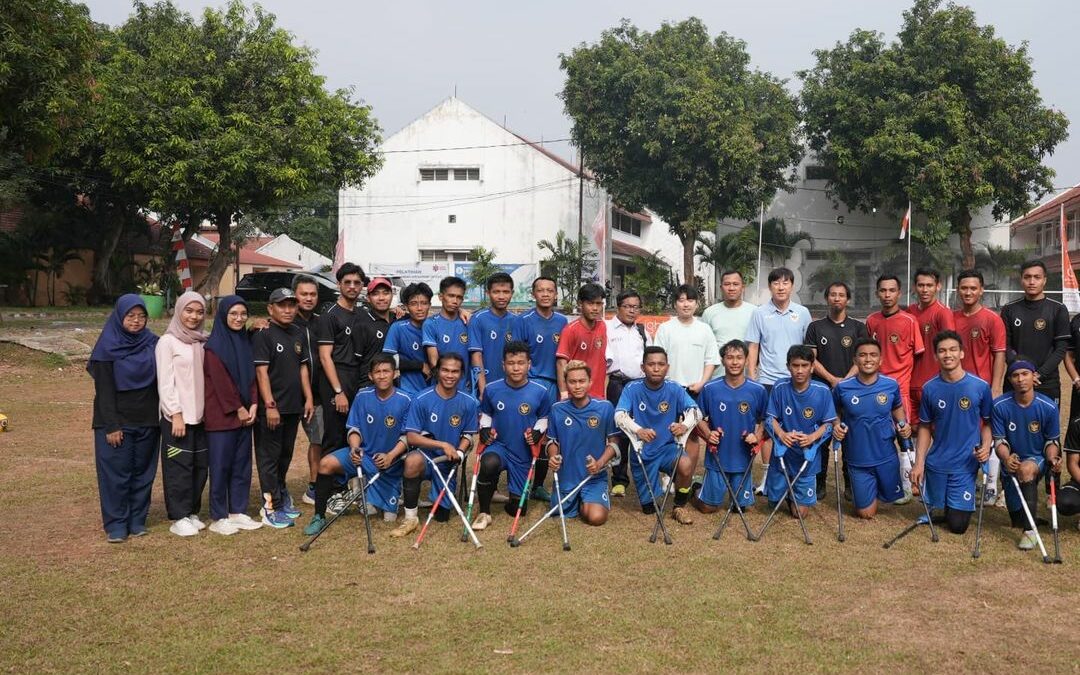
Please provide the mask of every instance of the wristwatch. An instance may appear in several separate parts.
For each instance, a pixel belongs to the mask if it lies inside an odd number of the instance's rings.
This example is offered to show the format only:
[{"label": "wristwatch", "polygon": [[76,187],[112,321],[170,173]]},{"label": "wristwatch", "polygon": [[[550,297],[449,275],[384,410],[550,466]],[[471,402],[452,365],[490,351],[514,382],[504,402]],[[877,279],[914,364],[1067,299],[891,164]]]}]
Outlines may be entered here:
[{"label": "wristwatch", "polygon": [[335,396],[341,394],[343,394],[343,390],[340,388],[338,388],[334,390],[334,392]]},{"label": "wristwatch", "polygon": [[277,407],[276,401],[270,401],[265,404],[266,409],[276,409]]}]

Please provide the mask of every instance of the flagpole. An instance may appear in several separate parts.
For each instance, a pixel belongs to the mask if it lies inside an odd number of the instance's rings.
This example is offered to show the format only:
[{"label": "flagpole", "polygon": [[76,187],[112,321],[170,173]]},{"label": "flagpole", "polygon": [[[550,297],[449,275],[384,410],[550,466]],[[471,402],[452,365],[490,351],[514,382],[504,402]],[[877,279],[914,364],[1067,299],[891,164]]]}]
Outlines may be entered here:
[{"label": "flagpole", "polygon": [[764,209],[764,203],[762,202],[760,207],[759,220],[759,235],[757,257],[756,280],[757,278],[757,290],[759,297],[761,290],[761,275],[763,232]]},{"label": "flagpole", "polygon": [[911,203],[909,199],[908,209],[907,242],[907,269],[905,283],[905,287],[908,289],[907,294],[907,303],[910,304],[911,300],[911,259],[912,219]]}]

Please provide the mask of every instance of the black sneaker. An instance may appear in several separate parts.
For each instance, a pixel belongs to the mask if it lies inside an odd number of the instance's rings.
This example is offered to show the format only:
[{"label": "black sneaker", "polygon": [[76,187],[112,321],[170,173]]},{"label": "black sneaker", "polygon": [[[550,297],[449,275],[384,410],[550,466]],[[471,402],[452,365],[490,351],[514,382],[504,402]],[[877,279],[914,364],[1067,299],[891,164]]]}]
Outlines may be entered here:
[{"label": "black sneaker", "polygon": [[442,523],[448,522],[450,518],[450,509],[445,507],[439,507],[436,511],[434,518],[435,521]]}]

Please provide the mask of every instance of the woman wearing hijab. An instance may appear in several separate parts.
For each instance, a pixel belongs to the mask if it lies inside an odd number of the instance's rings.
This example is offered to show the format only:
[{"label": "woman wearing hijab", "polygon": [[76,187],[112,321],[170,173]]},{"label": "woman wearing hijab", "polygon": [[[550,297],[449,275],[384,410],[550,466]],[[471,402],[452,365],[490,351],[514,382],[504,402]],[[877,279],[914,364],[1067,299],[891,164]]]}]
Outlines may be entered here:
[{"label": "woman wearing hijab", "polygon": [[246,328],[248,310],[243,298],[231,294],[219,302],[211,332],[206,343],[204,367],[206,393],[205,418],[209,456],[211,532],[229,536],[243,529],[258,529],[263,524],[247,516],[252,473],[252,427],[256,418],[256,384],[250,337]]},{"label": "woman wearing hijab", "polygon": [[110,543],[123,543],[129,536],[141,536],[147,534],[146,521],[156,469],[159,433],[158,420],[158,393],[156,385],[155,347],[159,338],[147,328],[147,310],[139,295],[127,294],[118,299],[114,311],[108,318],[86,367],[96,384],[92,424],[95,442],[95,458],[104,531]]},{"label": "woman wearing hijab", "polygon": [[202,493],[207,480],[208,464],[206,435],[203,424],[204,410],[204,344],[208,337],[202,329],[205,317],[206,301],[197,293],[189,291],[179,296],[167,330],[156,345],[157,379],[161,417],[162,476],[167,515],[173,521],[169,531],[179,536],[194,536],[205,527],[199,518]]}]

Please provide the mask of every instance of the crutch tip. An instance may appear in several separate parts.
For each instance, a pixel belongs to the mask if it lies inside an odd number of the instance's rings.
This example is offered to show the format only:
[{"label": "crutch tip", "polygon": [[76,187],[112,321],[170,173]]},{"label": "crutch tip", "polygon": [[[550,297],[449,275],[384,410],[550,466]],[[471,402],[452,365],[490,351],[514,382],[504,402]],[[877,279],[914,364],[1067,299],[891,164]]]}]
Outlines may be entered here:
[{"label": "crutch tip", "polygon": [[512,548],[516,548],[520,546],[520,541],[515,538],[511,538],[508,543]]},{"label": "crutch tip", "polygon": [[842,543],[846,541],[846,536],[842,535],[839,535],[838,537],[838,541]]},{"label": "crutch tip", "polygon": [[376,552],[374,547],[369,547],[367,551],[369,555],[370,554],[374,554]]},{"label": "crutch tip", "polygon": [[564,544],[563,546],[563,550],[565,551],[569,551],[571,550],[571,546],[568,544]]},{"label": "crutch tip", "polygon": [[940,541],[939,537],[936,534],[932,536],[931,541],[934,543],[936,543]]},{"label": "crutch tip", "polygon": [[891,546],[891,544],[887,542],[883,544],[883,549],[889,549]]}]

